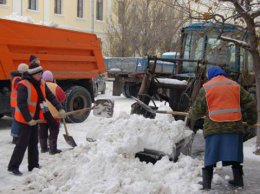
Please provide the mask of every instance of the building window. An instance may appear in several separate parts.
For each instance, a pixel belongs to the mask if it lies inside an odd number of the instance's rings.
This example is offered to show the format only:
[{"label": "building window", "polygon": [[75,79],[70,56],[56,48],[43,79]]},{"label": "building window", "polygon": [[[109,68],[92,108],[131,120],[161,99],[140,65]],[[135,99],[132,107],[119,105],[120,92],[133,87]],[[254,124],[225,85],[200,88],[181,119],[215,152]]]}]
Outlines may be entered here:
[{"label": "building window", "polygon": [[103,0],[97,0],[96,9],[96,19],[99,20],[103,20]]},{"label": "building window", "polygon": [[62,0],[55,0],[55,4],[54,11],[55,14],[62,14]]},{"label": "building window", "polygon": [[0,4],[6,4],[6,0],[0,0]]},{"label": "building window", "polygon": [[83,18],[84,16],[83,11],[84,11],[83,7],[84,9],[84,0],[77,0],[77,17],[79,18]]},{"label": "building window", "polygon": [[29,9],[34,10],[38,10],[38,0],[29,0],[28,10]]}]

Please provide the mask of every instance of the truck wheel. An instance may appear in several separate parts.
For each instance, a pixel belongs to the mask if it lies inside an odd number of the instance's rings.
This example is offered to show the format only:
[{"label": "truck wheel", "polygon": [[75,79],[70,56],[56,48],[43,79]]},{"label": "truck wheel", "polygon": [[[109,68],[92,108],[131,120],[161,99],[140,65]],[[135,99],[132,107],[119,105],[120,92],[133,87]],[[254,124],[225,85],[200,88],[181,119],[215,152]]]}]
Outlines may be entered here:
[{"label": "truck wheel", "polygon": [[138,85],[136,85],[124,84],[123,89],[123,94],[126,98],[130,98],[132,96],[137,97],[139,89]]},{"label": "truck wheel", "polygon": [[130,98],[129,89],[128,85],[127,84],[123,85],[123,87],[122,91],[123,95],[127,98]]},{"label": "truck wheel", "polygon": [[188,108],[188,104],[187,102],[182,100],[181,97],[181,95],[182,91],[179,91],[174,89],[170,89],[170,99],[169,104],[172,110],[177,111],[184,111]]},{"label": "truck wheel", "polygon": [[[91,100],[91,96],[87,89],[83,88],[85,87],[78,86],[74,86],[65,91],[66,92],[67,98],[64,104],[64,105],[66,112],[68,112],[80,109],[87,107],[91,107],[92,102]],[[75,123],[79,123],[85,121],[89,115],[90,113],[90,111],[86,111],[86,112],[78,114],[69,115],[66,119],[67,122]]]},{"label": "truck wheel", "polygon": [[101,94],[105,94],[106,87],[106,83],[104,83],[103,90],[102,89]]}]

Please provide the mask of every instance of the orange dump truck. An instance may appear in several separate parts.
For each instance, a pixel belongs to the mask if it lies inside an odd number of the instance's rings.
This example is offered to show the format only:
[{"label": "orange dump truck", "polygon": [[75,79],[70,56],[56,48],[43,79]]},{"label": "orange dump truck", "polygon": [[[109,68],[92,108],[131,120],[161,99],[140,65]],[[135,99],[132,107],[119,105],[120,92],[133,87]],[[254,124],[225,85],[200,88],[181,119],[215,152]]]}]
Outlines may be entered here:
[{"label": "orange dump truck", "polygon": [[[1,19],[0,20],[0,117],[10,114],[10,107],[9,103],[10,93],[10,84],[11,72],[16,70],[18,65],[23,62],[25,63],[29,63],[29,56],[32,54],[40,58],[42,67],[46,70],[50,70],[54,73],[57,83],[66,91],[67,97],[64,107],[66,111],[70,111],[80,109],[84,107],[90,107],[94,99],[92,78],[93,78],[100,74],[105,72],[105,67],[102,54],[100,41],[95,34],[74,31],[25,23]],[[81,114],[71,115],[67,118],[71,122],[82,122],[89,116],[89,111]]]}]

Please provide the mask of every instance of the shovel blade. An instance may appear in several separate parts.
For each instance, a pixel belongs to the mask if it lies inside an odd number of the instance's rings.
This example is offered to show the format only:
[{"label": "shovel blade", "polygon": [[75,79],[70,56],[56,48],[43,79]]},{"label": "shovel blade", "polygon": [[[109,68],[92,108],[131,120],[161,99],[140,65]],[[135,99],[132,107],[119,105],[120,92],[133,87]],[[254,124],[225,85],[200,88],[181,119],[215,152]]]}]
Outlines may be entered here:
[{"label": "shovel blade", "polygon": [[111,117],[113,116],[114,108],[114,101],[109,99],[99,99],[95,101],[95,103],[93,111],[93,115],[100,117],[112,118]]},{"label": "shovel blade", "polygon": [[76,147],[77,145],[75,141],[72,136],[71,136],[64,134],[63,133],[64,138],[68,145],[73,146],[71,147]]}]

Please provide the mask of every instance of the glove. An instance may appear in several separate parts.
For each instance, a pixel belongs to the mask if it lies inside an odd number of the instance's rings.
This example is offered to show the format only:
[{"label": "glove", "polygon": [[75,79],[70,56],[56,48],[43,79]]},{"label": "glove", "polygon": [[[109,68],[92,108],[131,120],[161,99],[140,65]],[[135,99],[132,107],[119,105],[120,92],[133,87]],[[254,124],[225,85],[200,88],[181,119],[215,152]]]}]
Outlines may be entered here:
[{"label": "glove", "polygon": [[59,112],[60,119],[61,118],[63,119],[66,118],[66,113],[64,109],[60,109]]},{"label": "glove", "polygon": [[31,120],[28,122],[29,126],[33,126],[37,125],[37,121],[32,119],[33,120]]}]

